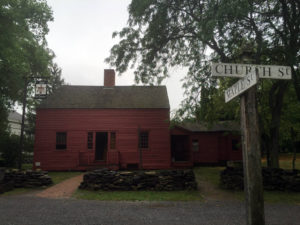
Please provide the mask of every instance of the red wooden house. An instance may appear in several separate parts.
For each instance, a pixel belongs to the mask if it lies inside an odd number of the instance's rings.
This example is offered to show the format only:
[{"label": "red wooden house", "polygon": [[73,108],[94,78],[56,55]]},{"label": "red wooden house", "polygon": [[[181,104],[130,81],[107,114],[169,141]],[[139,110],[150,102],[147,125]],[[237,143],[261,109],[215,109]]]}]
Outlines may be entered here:
[{"label": "red wooden house", "polygon": [[188,123],[175,126],[171,131],[171,146],[172,164],[177,167],[184,167],[191,166],[195,164],[222,164],[228,161],[233,161],[242,160],[242,153],[240,141],[240,128],[237,123],[230,121],[220,122],[214,124],[198,123]]},{"label": "red wooden house", "polygon": [[115,70],[104,70],[104,86],[63,86],[44,100],[37,109],[34,157],[34,167],[46,170],[85,170],[103,166],[116,169],[123,168],[164,169],[171,167],[170,135],[169,126],[169,103],[166,86],[115,86]]},{"label": "red wooden house", "polygon": [[187,167],[192,166],[196,163],[211,163],[215,164],[231,160],[241,160],[242,156],[241,149],[239,145],[239,135],[231,132],[240,130],[236,123],[220,123],[210,126],[196,123],[179,125],[170,130],[169,117],[170,109],[166,86],[115,86],[115,70],[104,70],[104,86],[63,86],[44,100],[37,109],[34,156],[34,167],[46,170],[86,170],[101,167],[106,167],[114,169],[124,168],[131,169],[165,169],[173,167]]}]

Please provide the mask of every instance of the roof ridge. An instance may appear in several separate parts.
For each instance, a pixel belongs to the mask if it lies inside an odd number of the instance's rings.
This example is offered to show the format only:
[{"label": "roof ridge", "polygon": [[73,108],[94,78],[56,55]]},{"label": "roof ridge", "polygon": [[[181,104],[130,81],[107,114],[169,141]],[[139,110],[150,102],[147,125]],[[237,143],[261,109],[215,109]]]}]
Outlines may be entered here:
[{"label": "roof ridge", "polygon": [[[160,108],[169,109],[170,107],[166,86],[116,86],[112,87],[79,85],[64,85],[52,93],[42,102],[38,108],[73,108],[71,109],[80,108],[133,108],[137,109],[139,108],[143,109],[150,108]],[[105,89],[111,90],[109,92]]]}]

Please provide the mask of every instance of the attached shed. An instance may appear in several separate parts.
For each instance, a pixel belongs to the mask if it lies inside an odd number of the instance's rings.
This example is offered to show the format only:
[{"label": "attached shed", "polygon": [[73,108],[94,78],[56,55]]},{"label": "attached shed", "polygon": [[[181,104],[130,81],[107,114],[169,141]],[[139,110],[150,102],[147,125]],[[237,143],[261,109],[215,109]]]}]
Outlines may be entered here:
[{"label": "attached shed", "polygon": [[115,70],[104,70],[104,86],[63,86],[44,100],[37,109],[34,157],[34,167],[46,170],[84,170],[96,168],[103,166],[115,169],[124,168],[165,169],[171,167],[169,117],[170,109],[166,86],[115,86]]},{"label": "attached shed", "polygon": [[242,151],[240,139],[240,129],[237,123],[230,121],[220,122],[214,124],[200,123],[187,123],[175,126],[171,131],[171,147],[172,163],[174,167],[186,166],[190,166],[197,163],[202,164],[220,164],[227,161],[231,161],[242,160]]}]

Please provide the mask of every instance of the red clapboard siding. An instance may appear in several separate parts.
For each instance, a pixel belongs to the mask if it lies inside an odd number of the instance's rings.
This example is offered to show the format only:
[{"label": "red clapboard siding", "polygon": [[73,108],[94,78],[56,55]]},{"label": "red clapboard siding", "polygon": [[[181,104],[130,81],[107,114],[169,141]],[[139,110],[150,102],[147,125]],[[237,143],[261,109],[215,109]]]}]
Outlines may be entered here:
[{"label": "red clapboard siding", "polygon": [[224,161],[237,160],[242,160],[242,152],[241,147],[237,150],[233,150],[232,145],[232,140],[234,139],[240,141],[240,137],[231,135],[227,132],[203,132],[197,133],[192,135],[192,139],[196,139],[199,140],[199,152],[193,152],[193,161],[196,163],[216,163]]},{"label": "red clapboard siding", "polygon": [[[189,135],[189,150],[191,155],[190,162],[195,163],[218,163],[223,161],[238,160],[242,160],[242,154],[241,145],[238,150],[233,150],[232,144],[232,140],[240,141],[240,136],[233,135],[228,132],[217,131],[213,132],[193,132],[177,127],[176,127],[171,130],[171,135]],[[198,151],[193,151],[192,146],[192,140],[198,140],[199,146]]]},{"label": "red clapboard siding", "polygon": [[[36,132],[34,162],[40,162],[42,170],[65,170],[88,169],[88,165],[95,165],[94,158],[95,154],[94,150],[87,149],[87,132],[116,132],[116,147],[117,155],[113,155],[107,154],[108,159],[107,164],[112,164],[116,162],[125,168],[129,164],[139,164],[138,137],[138,130],[144,130],[149,132],[149,149],[143,150],[142,155],[143,168],[156,169],[165,168],[169,168],[171,164],[169,123],[169,109],[38,109],[36,119]],[[56,132],[67,132],[67,150],[56,150]]]}]

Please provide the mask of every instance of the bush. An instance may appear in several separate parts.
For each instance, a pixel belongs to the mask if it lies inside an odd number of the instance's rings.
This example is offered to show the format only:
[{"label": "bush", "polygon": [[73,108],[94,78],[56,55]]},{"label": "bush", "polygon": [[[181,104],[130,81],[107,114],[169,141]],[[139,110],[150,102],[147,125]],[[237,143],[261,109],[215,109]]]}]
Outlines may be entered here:
[{"label": "bush", "polygon": [[16,166],[17,159],[18,155],[19,147],[19,136],[13,135],[6,135],[2,137],[1,136],[0,145],[1,153],[1,157],[5,166],[8,167],[12,167]]}]

